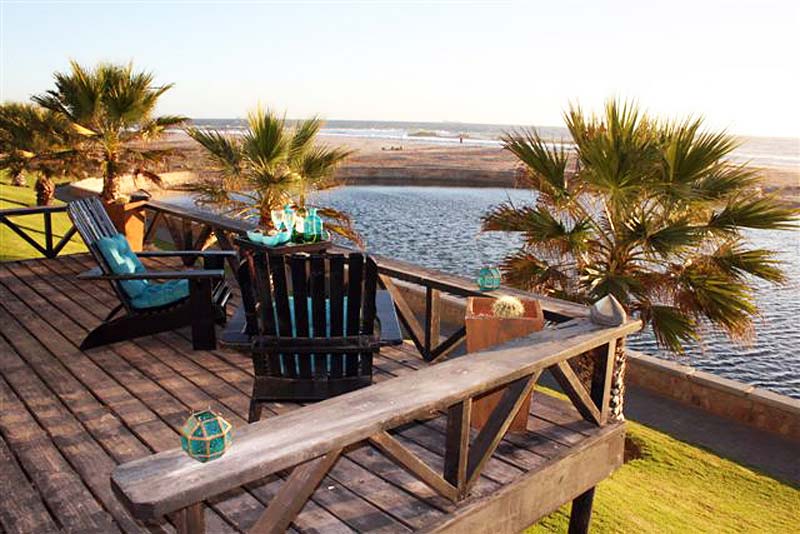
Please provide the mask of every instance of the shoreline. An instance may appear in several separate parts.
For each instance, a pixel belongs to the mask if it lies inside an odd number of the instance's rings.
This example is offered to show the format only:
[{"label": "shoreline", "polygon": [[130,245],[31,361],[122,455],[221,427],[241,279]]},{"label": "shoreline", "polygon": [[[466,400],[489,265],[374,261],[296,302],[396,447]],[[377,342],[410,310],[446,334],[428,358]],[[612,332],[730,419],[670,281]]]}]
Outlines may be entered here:
[{"label": "shoreline", "polygon": [[[344,147],[354,150],[354,154],[339,168],[338,175],[349,185],[464,187],[482,187],[517,188],[517,163],[515,158],[500,147],[474,144],[434,143],[425,140],[407,139],[402,140],[347,137],[335,135],[319,135],[326,145]],[[198,145],[182,132],[171,132],[154,144],[160,148],[171,148],[180,155],[171,159],[162,171],[187,171],[196,172],[204,166],[204,156]],[[796,206],[800,206],[800,169],[781,167],[762,167],[763,181],[761,189],[765,193],[775,193]]]}]

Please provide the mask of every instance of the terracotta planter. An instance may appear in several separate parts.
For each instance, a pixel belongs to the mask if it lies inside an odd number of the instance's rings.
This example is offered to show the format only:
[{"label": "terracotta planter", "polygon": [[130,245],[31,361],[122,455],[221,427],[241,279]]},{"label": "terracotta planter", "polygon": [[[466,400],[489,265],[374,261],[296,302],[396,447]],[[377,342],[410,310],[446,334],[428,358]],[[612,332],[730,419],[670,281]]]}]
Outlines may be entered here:
[{"label": "terracotta planter", "polygon": [[[524,316],[517,318],[504,318],[493,316],[492,305],[495,299],[486,297],[470,297],[468,301],[465,320],[466,328],[466,348],[468,353],[481,351],[542,329],[544,325],[544,316],[540,305],[537,300],[521,299],[525,309]],[[485,425],[491,415],[492,411],[501,398],[505,388],[501,387],[474,399],[473,404],[471,422],[472,426],[479,429]],[[511,424],[510,431],[526,431],[528,414],[530,410],[531,395],[529,394]]]},{"label": "terracotta planter", "polygon": [[118,231],[125,235],[133,251],[141,251],[143,246],[143,241],[145,224],[145,217],[143,207],[146,201],[136,201],[123,204],[121,203],[104,203],[106,210]]}]

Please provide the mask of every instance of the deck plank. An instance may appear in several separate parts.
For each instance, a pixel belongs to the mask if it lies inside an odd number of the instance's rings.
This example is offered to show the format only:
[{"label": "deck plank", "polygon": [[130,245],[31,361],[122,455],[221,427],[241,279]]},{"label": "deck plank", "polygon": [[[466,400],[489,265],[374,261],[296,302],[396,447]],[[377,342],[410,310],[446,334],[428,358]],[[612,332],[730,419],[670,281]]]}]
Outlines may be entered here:
[{"label": "deck plank", "polygon": [[54,533],[58,531],[58,526],[50,514],[35,486],[29,480],[4,439],[0,436],[0,527],[3,531],[16,532]]},{"label": "deck plank", "polygon": [[[177,430],[190,410],[212,406],[238,427],[244,425],[253,377],[250,356],[222,348],[214,351],[192,351],[188,328],[81,352],[77,346],[89,330],[98,324],[118,301],[106,283],[77,281],[74,275],[95,265],[89,255],[76,255],[49,260],[31,260],[0,265],[0,324],[0,401],[14,409],[0,413],[0,472],[21,487],[28,510],[14,507],[0,496],[0,531],[19,532],[79,526],[86,531],[141,530],[107,489],[110,470],[116,464],[177,446]],[[346,450],[299,515],[291,528],[297,532],[398,532],[429,528],[446,522],[452,514],[530,473],[592,435],[594,429],[556,399],[535,399],[529,420],[529,432],[507,436],[496,450],[467,501],[454,505],[367,443]],[[209,532],[241,531],[253,524],[283,484],[285,472],[212,499],[205,511]],[[406,425],[392,432],[401,442],[434,469],[442,470],[446,424],[442,414]],[[410,346],[384,348],[375,360],[375,382],[382,382],[428,366]],[[290,403],[266,403],[265,418],[289,412],[301,406]],[[160,257],[146,262],[161,268],[175,266]],[[171,531],[171,524],[164,522],[147,528]],[[238,291],[234,291],[233,304],[240,302]]]},{"label": "deck plank", "polygon": [[75,472],[25,406],[17,397],[5,379],[0,376],[0,404],[3,408],[0,412],[0,433],[13,451],[45,502],[63,529],[78,532],[119,532],[111,517],[98,503],[79,475]]}]

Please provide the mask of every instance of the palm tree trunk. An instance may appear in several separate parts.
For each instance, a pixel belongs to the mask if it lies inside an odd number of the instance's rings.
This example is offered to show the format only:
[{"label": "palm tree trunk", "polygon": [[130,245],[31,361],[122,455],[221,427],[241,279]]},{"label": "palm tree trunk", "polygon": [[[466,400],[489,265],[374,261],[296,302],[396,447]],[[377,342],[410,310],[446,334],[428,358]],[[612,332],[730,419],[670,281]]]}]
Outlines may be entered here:
[{"label": "palm tree trunk", "polygon": [[22,187],[27,186],[27,181],[25,177],[22,172],[11,172],[11,181],[13,186]]},{"label": "palm tree trunk", "polygon": [[271,211],[268,206],[261,205],[259,208],[259,220],[258,224],[259,228],[268,229],[272,227]]},{"label": "palm tree trunk", "polygon": [[38,206],[47,206],[51,204],[54,197],[55,189],[55,185],[50,176],[42,173],[38,178],[35,184],[35,189]]},{"label": "palm tree trunk", "polygon": [[119,183],[116,174],[116,163],[113,156],[108,155],[106,156],[103,189],[100,197],[105,201],[110,203],[119,197]]},{"label": "palm tree trunk", "polygon": [[625,384],[624,382],[626,370],[626,363],[627,357],[623,339],[619,339],[615,347],[614,366],[610,395],[610,420],[621,422],[625,420],[623,411],[624,407]]}]

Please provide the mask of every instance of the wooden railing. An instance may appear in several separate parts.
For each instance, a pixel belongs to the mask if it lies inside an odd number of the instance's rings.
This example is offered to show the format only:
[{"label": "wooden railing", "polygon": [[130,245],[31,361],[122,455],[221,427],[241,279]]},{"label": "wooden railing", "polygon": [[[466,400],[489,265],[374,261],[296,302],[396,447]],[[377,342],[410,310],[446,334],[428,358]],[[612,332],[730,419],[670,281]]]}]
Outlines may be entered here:
[{"label": "wooden railing", "polygon": [[[376,255],[371,255],[378,264],[381,285],[391,293],[400,319],[419,352],[426,361],[435,362],[444,359],[465,340],[466,330],[463,324],[448,336],[441,336],[442,313],[442,301],[445,294],[461,298],[475,296],[498,297],[504,295],[509,295],[530,298],[532,294],[506,287],[493,291],[480,291],[477,287],[475,281],[465,277],[447,274],[402,261]],[[589,313],[587,308],[577,304],[537,295],[535,298],[540,302],[546,319],[558,323],[578,317],[584,317]],[[408,303],[404,293],[398,286],[397,281],[420,288],[424,291],[425,305],[421,323],[413,307]]]},{"label": "wooden railing", "polygon": [[[247,231],[255,228],[254,224],[224,216],[215,214],[205,210],[187,208],[166,202],[151,199],[144,207],[148,214],[144,236],[144,242],[148,243],[152,241],[158,228],[162,224],[167,230],[177,250],[202,250],[215,240],[219,247],[224,250],[234,250],[233,238],[237,235],[244,235]],[[235,271],[237,267],[235,261],[231,260],[230,267]],[[193,262],[194,258],[186,258],[186,264]]]},{"label": "wooden railing", "polygon": [[[250,532],[284,532],[345,448],[366,440],[447,499],[456,502],[464,498],[475,483],[500,442],[521,405],[544,370],[567,374],[568,395],[584,417],[598,426],[609,424],[609,395],[615,346],[641,327],[640,321],[626,320],[615,326],[601,326],[582,316],[506,344],[498,348],[461,357],[238,429],[234,447],[220,459],[206,465],[195,461],[178,448],[119,466],[112,475],[112,487],[135,517],[149,521],[173,512],[180,532],[204,532],[204,501],[289,468],[291,473]],[[433,469],[392,434],[390,430],[441,411],[448,415],[443,473]],[[486,425],[471,442],[469,433],[472,404],[474,398],[503,386],[505,391]],[[603,352],[592,381],[602,387],[585,389],[567,361],[591,351]]]},{"label": "wooden railing", "polygon": [[[73,224],[56,243],[53,228],[53,213],[66,213],[66,206],[60,206],[50,206],[28,207],[0,210],[0,225],[4,225],[10,229],[39,253],[47,258],[55,258],[77,232]],[[30,230],[11,220],[13,217],[41,215],[43,219],[44,246],[34,238]]]}]

